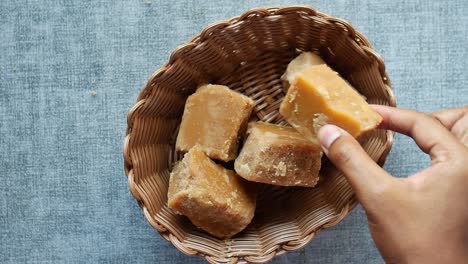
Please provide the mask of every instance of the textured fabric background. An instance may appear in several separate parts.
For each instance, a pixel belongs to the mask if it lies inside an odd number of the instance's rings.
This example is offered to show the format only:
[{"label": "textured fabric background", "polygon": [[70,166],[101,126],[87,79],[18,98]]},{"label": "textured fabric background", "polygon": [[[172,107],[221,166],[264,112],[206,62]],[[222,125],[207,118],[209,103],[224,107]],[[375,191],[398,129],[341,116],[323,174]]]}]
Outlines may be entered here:
[{"label": "textured fabric background", "polygon": [[[324,12],[347,20],[366,36],[384,59],[400,106],[426,112],[468,104],[468,37],[468,1],[387,0],[375,1],[259,1],[179,1],[147,0],[113,1],[39,1],[31,0],[21,1],[1,0],[0,5],[0,261],[8,263],[202,263],[201,259],[185,256],[164,240],[149,225],[129,192],[123,169],[122,147],[126,125],[126,114],[151,73],[165,63],[171,52],[211,23],[232,17],[254,7],[272,5],[305,4]],[[275,259],[272,263],[382,263],[381,259],[371,239],[363,211],[359,206],[341,224],[319,236],[303,249]],[[429,164],[429,159],[419,152],[413,141],[398,135],[385,167],[394,175],[403,176],[413,173]]]}]

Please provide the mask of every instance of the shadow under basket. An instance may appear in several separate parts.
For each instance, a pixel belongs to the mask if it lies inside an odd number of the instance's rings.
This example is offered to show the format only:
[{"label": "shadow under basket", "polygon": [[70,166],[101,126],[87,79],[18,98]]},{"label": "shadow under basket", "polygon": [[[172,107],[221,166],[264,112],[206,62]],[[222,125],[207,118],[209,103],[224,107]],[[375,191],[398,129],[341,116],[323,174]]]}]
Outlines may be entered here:
[{"label": "shadow under basket", "polygon": [[[285,188],[264,185],[259,195],[256,214],[251,224],[242,232],[230,239],[220,240],[195,227],[183,216],[175,214],[167,205],[167,194],[170,171],[174,162],[181,159],[182,155],[175,152],[174,144],[186,99],[201,84],[209,83],[225,85],[252,98],[256,104],[251,119],[280,124],[287,124],[277,111],[286,93],[280,79],[290,61],[303,51],[311,51],[319,55],[357,89],[370,103],[395,106],[395,101],[382,59],[374,52],[366,39],[346,22],[318,12],[308,7],[256,8],[240,16],[208,27],[189,42],[173,52],[168,62],[151,76],[128,115],[128,125],[124,148],[125,172],[128,177],[130,191],[139,203],[147,220],[162,236],[185,254],[199,256],[213,263],[225,263],[266,262],[277,256],[303,247],[320,232],[339,223],[357,204],[351,188],[341,173],[328,162],[324,163],[319,184],[314,188]],[[375,130],[359,140],[367,152],[381,166],[391,147],[393,136],[391,131]]]}]

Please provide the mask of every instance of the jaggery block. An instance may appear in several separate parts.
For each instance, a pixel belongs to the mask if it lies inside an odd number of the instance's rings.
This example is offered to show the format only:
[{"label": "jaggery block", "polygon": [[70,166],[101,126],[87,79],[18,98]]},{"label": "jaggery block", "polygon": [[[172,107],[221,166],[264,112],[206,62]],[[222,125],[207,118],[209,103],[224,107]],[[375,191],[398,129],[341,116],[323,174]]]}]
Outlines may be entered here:
[{"label": "jaggery block", "polygon": [[322,152],[319,146],[306,139],[293,128],[258,122],[250,124],[247,132],[248,136],[244,145],[238,157],[235,161],[235,170],[239,175],[247,180],[275,185],[286,186],[300,186],[311,187],[315,186],[319,178],[319,172],[321,165]]},{"label": "jaggery block", "polygon": [[333,124],[338,126],[349,132],[352,136],[357,137],[363,133],[377,127],[382,120],[381,116],[370,107],[362,96],[334,71],[326,65],[310,66],[296,74],[296,81],[290,88],[280,107],[280,112],[283,117],[306,138],[317,143],[317,134],[319,129],[326,124]]},{"label": "jaggery block", "polygon": [[246,125],[254,106],[253,100],[222,85],[206,85],[201,87],[187,99],[176,143],[176,148],[178,151],[187,152],[194,146],[198,144],[202,150],[211,158],[225,161],[234,160],[236,156],[238,148],[239,138],[245,131]]},{"label": "jaggery block", "polygon": [[226,169],[212,161],[197,145],[184,155],[183,160],[176,164],[170,176],[168,196],[168,206],[180,214],[187,216],[194,225],[219,238],[227,238],[232,236],[243,230],[251,221],[254,215],[256,200],[256,194],[255,187],[240,177],[233,171]]},{"label": "jaggery block", "polygon": [[311,66],[317,65],[326,64],[321,57],[317,55],[312,52],[303,52],[289,63],[285,72],[281,77],[282,83],[283,81],[283,86],[286,91],[289,89],[290,85],[294,83],[295,81],[296,74],[302,70]]}]

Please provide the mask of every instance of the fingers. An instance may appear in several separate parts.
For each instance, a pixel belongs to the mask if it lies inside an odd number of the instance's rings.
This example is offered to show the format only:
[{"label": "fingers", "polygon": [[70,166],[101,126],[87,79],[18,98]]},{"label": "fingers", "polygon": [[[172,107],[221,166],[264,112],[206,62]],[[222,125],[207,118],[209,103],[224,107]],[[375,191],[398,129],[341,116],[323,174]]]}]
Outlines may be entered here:
[{"label": "fingers", "polygon": [[373,200],[373,194],[380,193],[392,183],[394,179],[373,161],[354,138],[345,131],[333,125],[326,125],[320,129],[318,136],[319,140],[325,153],[328,157],[335,165],[339,169],[343,172],[356,194],[358,199],[364,206]]},{"label": "fingers", "polygon": [[463,116],[468,114],[468,107],[464,107],[464,108],[451,109],[443,110],[433,113],[432,116],[433,116],[443,124],[447,129],[451,130],[455,123],[463,117]]},{"label": "fingers", "polygon": [[468,114],[464,114],[453,126],[452,128],[452,132],[461,142],[464,146],[468,147]]},{"label": "fingers", "polygon": [[468,147],[468,107],[463,108],[443,110],[432,114],[435,118],[441,122],[447,129],[451,130],[452,134],[463,144]]},{"label": "fingers", "polygon": [[452,150],[459,147],[459,143],[455,137],[439,122],[435,119],[426,114],[420,113],[414,111],[399,109],[391,107],[379,105],[371,105],[383,118],[380,128],[392,130],[406,135],[412,137],[419,147],[426,153],[430,154],[432,159],[436,158],[440,155],[445,155]]}]

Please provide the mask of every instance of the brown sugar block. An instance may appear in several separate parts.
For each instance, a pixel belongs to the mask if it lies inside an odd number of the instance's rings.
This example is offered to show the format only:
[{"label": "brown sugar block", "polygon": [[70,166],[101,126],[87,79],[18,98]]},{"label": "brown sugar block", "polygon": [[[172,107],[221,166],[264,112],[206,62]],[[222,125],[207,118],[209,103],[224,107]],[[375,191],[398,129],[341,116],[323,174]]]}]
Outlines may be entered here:
[{"label": "brown sugar block", "polygon": [[296,74],[302,70],[306,68],[311,66],[325,64],[321,57],[317,55],[312,52],[303,52],[289,63],[285,72],[281,77],[282,83],[283,81],[283,86],[286,91],[289,89],[290,85],[294,83]]},{"label": "brown sugar block", "polygon": [[187,99],[176,143],[176,150],[186,152],[197,144],[200,145],[200,149],[206,153],[211,158],[225,161],[234,160],[237,153],[239,137],[245,132],[245,128],[254,106],[253,100],[222,85],[206,85],[201,87],[192,95]]},{"label": "brown sugar block", "polygon": [[296,76],[296,81],[290,88],[280,107],[280,112],[290,124],[300,132],[303,136],[312,141],[317,142],[317,132],[324,124],[334,124],[346,130],[352,135],[356,137],[367,131],[371,130],[377,127],[382,120],[381,116],[370,107],[362,96],[334,71],[326,65],[320,65],[316,66],[311,66],[299,72]]},{"label": "brown sugar block", "polygon": [[188,217],[194,225],[219,238],[227,238],[232,236],[243,230],[251,221],[254,215],[256,200],[256,192],[253,186],[230,170],[228,170],[217,164],[204,154],[198,146],[194,146],[174,168],[170,177],[168,196],[168,206],[177,212]]},{"label": "brown sugar block", "polygon": [[249,124],[248,135],[247,139],[238,157],[235,161],[235,169],[238,174],[247,180],[275,185],[288,186],[300,186],[311,187],[315,186],[318,180],[319,172],[321,165],[322,152],[319,146],[306,139],[293,128],[258,122]]}]

